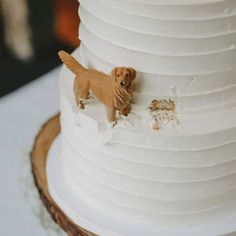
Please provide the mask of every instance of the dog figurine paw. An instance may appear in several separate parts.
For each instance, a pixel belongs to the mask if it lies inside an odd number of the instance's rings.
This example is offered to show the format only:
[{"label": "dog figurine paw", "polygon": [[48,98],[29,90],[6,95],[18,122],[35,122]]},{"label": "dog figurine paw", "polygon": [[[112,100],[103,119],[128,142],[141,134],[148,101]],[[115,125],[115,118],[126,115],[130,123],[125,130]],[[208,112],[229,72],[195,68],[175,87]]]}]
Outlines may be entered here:
[{"label": "dog figurine paw", "polygon": [[108,110],[108,118],[109,122],[116,122],[116,111],[118,111],[123,115],[127,116],[131,109],[130,105],[132,96],[133,86],[133,82],[136,77],[136,72],[133,68],[127,67],[115,67],[112,71],[110,76],[106,74],[98,71],[94,69],[88,69],[84,67],[73,57],[69,54],[64,51],[60,51],[58,54],[63,63],[75,74],[74,87],[74,92],[77,105],[82,109],[85,109],[83,101],[89,97],[90,92],[100,101],[107,106]]}]

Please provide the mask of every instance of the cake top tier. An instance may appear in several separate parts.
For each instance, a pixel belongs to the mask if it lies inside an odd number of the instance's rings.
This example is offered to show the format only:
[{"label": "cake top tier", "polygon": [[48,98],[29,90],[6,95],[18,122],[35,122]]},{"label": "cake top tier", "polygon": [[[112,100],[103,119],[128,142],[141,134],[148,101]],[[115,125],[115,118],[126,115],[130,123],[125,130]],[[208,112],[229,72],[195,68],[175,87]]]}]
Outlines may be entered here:
[{"label": "cake top tier", "polygon": [[116,66],[127,66],[135,68],[138,72],[138,77],[135,88],[135,102],[146,107],[154,98],[172,98],[176,103],[177,110],[188,111],[216,108],[235,105],[236,89],[235,73],[236,69],[236,0],[108,0],[80,0],[80,16],[81,22],[79,35],[81,40],[81,64],[108,73]]},{"label": "cake top tier", "polygon": [[[98,0],[94,4],[98,6],[101,4],[109,5],[111,8],[122,11],[129,14],[139,16],[144,16],[148,18],[153,18],[165,20],[190,20],[188,19],[196,20],[215,19],[227,17],[235,15],[235,0],[104,0],[100,1]],[[83,6],[83,1],[81,2]]]},{"label": "cake top tier", "polygon": [[229,0],[124,0],[127,1],[139,3],[151,4],[164,5],[189,5],[204,4],[220,2],[226,2]]}]

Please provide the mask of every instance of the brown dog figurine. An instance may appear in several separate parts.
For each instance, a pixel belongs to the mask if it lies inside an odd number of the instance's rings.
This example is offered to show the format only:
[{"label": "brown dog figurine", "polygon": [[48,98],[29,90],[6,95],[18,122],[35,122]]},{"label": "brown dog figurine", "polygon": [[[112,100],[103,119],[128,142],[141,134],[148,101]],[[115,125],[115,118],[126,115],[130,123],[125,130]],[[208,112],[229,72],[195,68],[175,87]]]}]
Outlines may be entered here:
[{"label": "brown dog figurine", "polygon": [[90,90],[94,96],[108,107],[108,119],[110,123],[116,121],[116,111],[118,111],[123,115],[127,115],[130,111],[130,105],[132,94],[132,83],[136,77],[136,72],[133,68],[127,67],[116,67],[112,70],[111,75],[108,75],[93,69],[88,69],[84,67],[73,57],[69,54],[64,51],[60,51],[58,54],[63,63],[76,75],[74,83],[74,92],[77,104],[80,108],[84,109],[84,105],[83,100],[89,97]]}]

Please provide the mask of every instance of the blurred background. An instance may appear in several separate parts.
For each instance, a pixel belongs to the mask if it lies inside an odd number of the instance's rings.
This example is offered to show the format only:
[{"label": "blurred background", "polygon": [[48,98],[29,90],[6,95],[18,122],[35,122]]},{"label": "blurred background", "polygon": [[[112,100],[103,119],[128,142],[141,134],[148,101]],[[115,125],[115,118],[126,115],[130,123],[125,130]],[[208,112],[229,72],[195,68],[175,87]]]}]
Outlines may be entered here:
[{"label": "blurred background", "polygon": [[79,19],[77,10],[79,3],[75,0],[0,0],[0,97],[11,92],[30,81],[35,79],[57,66],[60,62],[57,57],[57,51],[63,48],[70,52],[79,45],[78,32]]},{"label": "blurred background", "polygon": [[38,192],[35,186],[31,170],[30,155],[35,138],[40,128],[44,123],[48,119],[54,115],[59,111],[59,95],[58,80],[61,62],[58,58],[57,53],[59,50],[64,49],[70,52],[78,46],[78,26],[79,22],[78,11],[78,0],[0,0],[0,164],[0,235],[9,236],[19,235],[22,236],[53,236],[66,235],[53,222],[39,198]]}]

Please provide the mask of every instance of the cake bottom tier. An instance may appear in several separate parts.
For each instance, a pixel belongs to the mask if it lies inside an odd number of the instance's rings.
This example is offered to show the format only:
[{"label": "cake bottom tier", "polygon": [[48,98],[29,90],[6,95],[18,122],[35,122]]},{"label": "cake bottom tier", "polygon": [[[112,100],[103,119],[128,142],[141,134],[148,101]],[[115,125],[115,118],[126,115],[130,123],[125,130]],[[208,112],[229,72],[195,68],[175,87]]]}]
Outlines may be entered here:
[{"label": "cake bottom tier", "polygon": [[[190,167],[161,166],[156,164],[145,163],[145,155],[148,155],[148,148],[146,151],[139,147],[132,147],[134,153],[132,158],[122,156],[122,149],[126,150],[128,147],[122,144],[94,144],[96,141],[95,134],[79,125],[75,128],[72,120],[62,114],[61,118],[62,130],[62,150],[63,172],[68,184],[75,194],[83,195],[83,198],[93,207],[99,209],[104,212],[126,220],[130,218],[136,222],[150,224],[156,224],[162,226],[176,227],[198,225],[216,221],[236,212],[236,178],[234,162],[224,163],[210,166]],[[143,162],[135,161],[135,153],[142,152]],[[155,150],[156,158],[164,158],[167,153]],[[174,150],[171,157],[174,159]]]},{"label": "cake bottom tier", "polygon": [[145,235],[154,236],[158,235],[167,236],[187,236],[191,235],[193,236],[224,235],[228,234],[233,235],[236,231],[236,213],[230,216],[212,223],[205,223],[198,226],[174,227],[175,228],[161,226],[158,224],[149,224],[142,222],[136,222],[132,216],[123,218],[118,216],[109,211],[104,213],[102,209],[102,205],[91,205],[89,199],[92,195],[88,194],[84,195],[83,189],[76,191],[73,186],[69,183],[64,172],[64,161],[61,154],[61,150],[62,144],[60,135],[54,142],[49,152],[47,163],[47,177],[49,192],[53,199],[69,218],[78,225],[98,235],[107,236],[119,236],[123,235],[132,236],[147,236]]}]

